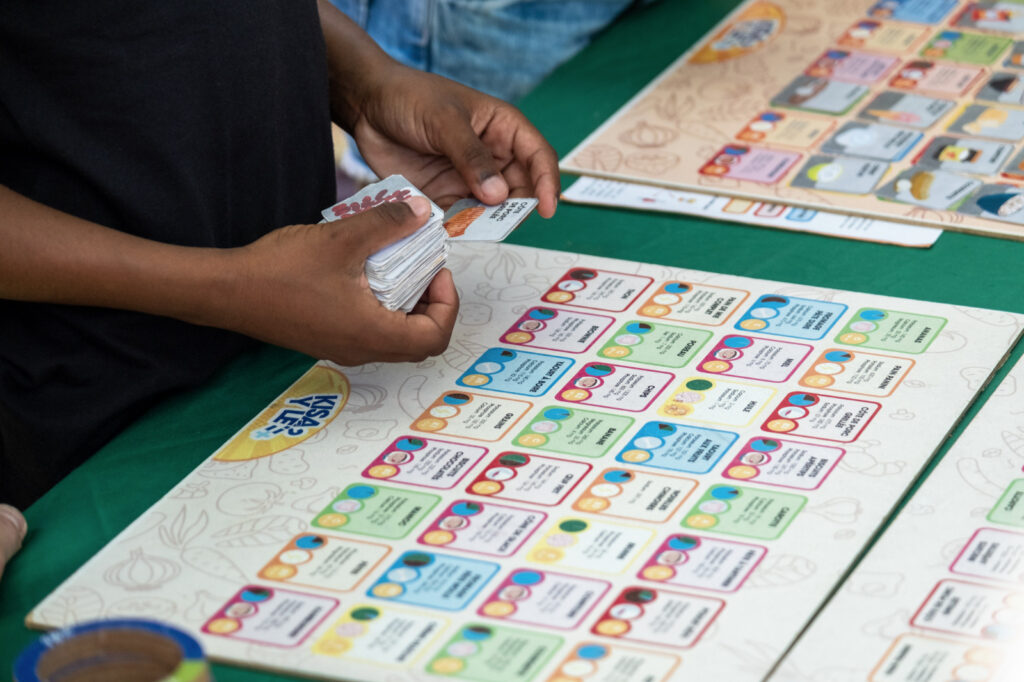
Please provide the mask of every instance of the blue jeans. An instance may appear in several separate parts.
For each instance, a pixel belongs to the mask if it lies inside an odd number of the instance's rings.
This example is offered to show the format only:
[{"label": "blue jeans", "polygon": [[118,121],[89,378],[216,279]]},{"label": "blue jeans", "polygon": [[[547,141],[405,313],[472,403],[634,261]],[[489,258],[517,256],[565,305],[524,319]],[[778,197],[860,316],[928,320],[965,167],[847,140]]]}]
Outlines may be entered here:
[{"label": "blue jeans", "polygon": [[587,45],[591,38],[633,4],[635,0],[330,0],[366,30],[391,56],[408,65],[445,76],[508,101],[520,98],[559,65]]}]

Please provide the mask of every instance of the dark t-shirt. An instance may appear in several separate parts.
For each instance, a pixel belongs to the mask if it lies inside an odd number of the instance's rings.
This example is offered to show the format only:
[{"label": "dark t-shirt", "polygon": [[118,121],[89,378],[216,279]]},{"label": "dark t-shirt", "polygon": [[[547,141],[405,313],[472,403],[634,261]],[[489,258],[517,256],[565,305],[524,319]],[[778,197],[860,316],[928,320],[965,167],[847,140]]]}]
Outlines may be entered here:
[{"label": "dark t-shirt", "polygon": [[[172,0],[168,2],[4,0],[0,7],[0,183],[42,203],[108,227],[168,243],[216,247],[240,246],[281,225],[318,221],[318,211],[335,200],[325,53],[315,0]],[[125,311],[0,301],[0,500],[26,505],[165,393],[201,383],[249,342],[231,333]]]}]

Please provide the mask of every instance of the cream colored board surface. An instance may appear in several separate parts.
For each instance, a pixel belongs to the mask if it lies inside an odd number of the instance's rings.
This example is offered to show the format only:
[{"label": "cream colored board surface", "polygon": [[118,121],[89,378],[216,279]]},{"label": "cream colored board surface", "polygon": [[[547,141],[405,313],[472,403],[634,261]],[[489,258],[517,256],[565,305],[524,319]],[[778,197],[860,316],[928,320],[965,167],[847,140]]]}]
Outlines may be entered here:
[{"label": "cream colored board surface", "polygon": [[[383,680],[438,679],[424,670],[461,626],[477,622],[551,637],[550,657],[529,668],[533,680],[552,678],[575,643],[594,642],[655,662],[678,656],[677,669],[658,678],[743,682],[763,679],[812,615],[1019,336],[1022,318],[1008,313],[935,304],[506,245],[456,245],[450,259],[463,302],[451,347],[442,356],[412,365],[374,364],[342,370],[350,385],[348,401],[341,412],[307,439],[272,455],[248,461],[206,461],[31,611],[29,623],[47,629],[96,617],[129,616],[160,618],[198,634],[210,659],[328,679]],[[489,347],[500,347],[503,334],[529,308],[540,305],[566,310],[584,309],[544,302],[545,292],[575,266],[650,277],[654,284],[622,312],[586,311],[615,318],[615,324],[587,352],[574,356],[573,372],[587,361],[607,360],[596,353],[617,326],[631,319],[653,321],[636,314],[659,284],[672,280],[748,291],[750,296],[723,325],[702,327],[714,335],[696,359],[674,373],[669,392],[691,375],[710,377],[696,369],[705,353],[729,332],[757,297],[767,294],[849,306],[823,340],[772,338],[812,345],[808,361],[835,344],[834,337],[861,306],[942,317],[948,321],[924,353],[901,356],[916,363],[890,396],[877,398],[880,409],[856,441],[838,444],[792,436],[793,441],[841,446],[846,453],[817,490],[793,490],[751,482],[739,484],[756,495],[782,492],[804,496],[807,502],[778,539],[760,540],[682,528],[682,517],[712,485],[736,483],[721,475],[740,445],[755,437],[773,436],[760,429],[765,416],[788,391],[807,391],[796,383],[806,365],[782,383],[769,384],[779,392],[754,422],[745,427],[712,426],[737,433],[738,441],[709,473],[697,475],[633,466],[634,470],[691,478],[698,486],[671,519],[663,522],[607,520],[653,533],[653,544],[626,552],[629,568],[614,576],[555,566],[549,570],[607,581],[611,586],[576,628],[566,631],[478,616],[477,610],[508,571],[518,566],[547,569],[524,556],[563,515],[599,524],[603,516],[568,508],[604,467],[629,467],[613,459],[644,421],[666,419],[655,412],[668,392],[640,414],[585,406],[604,415],[630,414],[637,421],[603,458],[593,459],[540,451],[514,444],[518,426],[498,441],[484,443],[441,434],[434,437],[491,450],[454,489],[439,490],[385,483],[391,487],[434,494],[442,499],[416,530],[400,540],[386,540],[312,528],[311,522],[348,484],[372,482],[360,474],[395,438],[416,433],[408,428],[441,393],[455,389],[490,395],[485,387],[464,390],[454,383]],[[486,462],[507,449],[593,464],[587,479],[557,508],[500,500],[496,503],[547,512],[547,520],[513,556],[498,558],[442,548],[437,553],[500,563],[500,572],[459,611],[423,608],[366,596],[367,589],[404,550],[435,551],[415,540],[448,502],[467,498],[489,502],[464,491]],[[240,588],[251,583],[340,601],[298,646],[269,646],[198,632]],[[634,586],[695,596],[724,602],[724,607],[701,637],[687,646],[622,641],[590,632],[622,588]],[[678,532],[765,547],[764,557],[737,592],[720,592],[694,587],[665,586],[636,576],[658,542]],[[271,582],[257,575],[295,535],[309,531],[388,546],[391,553],[349,592]],[[367,604],[386,613],[396,611],[437,625],[402,666],[312,653],[316,640],[333,637],[335,623],[354,606]],[[543,398],[509,397],[534,403],[519,426],[555,400],[568,374]],[[248,427],[235,438],[259,448]],[[505,671],[490,679],[521,679]]]},{"label": "cream colored board surface", "polygon": [[[1024,359],[1014,367],[914,496],[780,665],[771,682],[947,682],[951,680],[1009,682],[1024,679],[1024,650],[1020,600],[1024,600],[1024,566],[1019,548],[1024,541],[1024,526],[990,518],[998,507],[1011,504],[1021,513],[1011,486],[1024,491]],[[1007,608],[993,624],[981,607],[953,609],[967,628],[977,619],[974,635],[917,615],[937,584],[953,581],[981,587],[980,595],[999,590]],[[936,646],[932,652],[923,647],[928,641]],[[1006,626],[1002,629],[984,629],[992,624]],[[958,597],[967,606],[966,595]]]}]

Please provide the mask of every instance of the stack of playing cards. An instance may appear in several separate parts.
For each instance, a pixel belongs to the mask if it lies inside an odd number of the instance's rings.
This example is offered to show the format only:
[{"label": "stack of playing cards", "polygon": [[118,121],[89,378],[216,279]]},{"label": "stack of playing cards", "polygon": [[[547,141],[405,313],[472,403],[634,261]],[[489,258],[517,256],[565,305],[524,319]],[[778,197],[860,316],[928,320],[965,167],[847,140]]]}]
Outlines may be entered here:
[{"label": "stack of playing cards", "polygon": [[[444,266],[448,256],[448,240],[497,242],[502,240],[529,215],[538,202],[533,198],[509,199],[497,206],[485,206],[473,198],[457,201],[446,214],[432,202],[430,215],[425,224],[412,234],[380,250],[367,259],[366,272],[371,289],[386,309],[409,312],[420,299],[434,277]],[[371,209],[382,204],[425,195],[401,175],[392,175],[379,182],[370,184],[352,196],[322,211],[325,221],[339,220]]]}]

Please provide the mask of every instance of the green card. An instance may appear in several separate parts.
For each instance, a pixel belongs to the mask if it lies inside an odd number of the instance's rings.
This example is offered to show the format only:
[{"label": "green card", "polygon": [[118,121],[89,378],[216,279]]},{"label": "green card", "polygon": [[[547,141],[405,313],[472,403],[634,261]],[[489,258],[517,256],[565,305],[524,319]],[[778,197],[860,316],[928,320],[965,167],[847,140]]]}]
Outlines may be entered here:
[{"label": "green card", "polygon": [[440,652],[427,665],[427,671],[433,674],[452,678],[485,682],[530,682],[547,663],[563,642],[562,637],[533,630],[522,630],[487,624],[471,623],[464,626],[442,647]]},{"label": "green card", "polygon": [[1015,527],[1024,527],[1024,479],[1015,479],[1009,486],[989,513],[987,519],[992,522]]},{"label": "green card", "polygon": [[963,32],[954,30],[940,31],[921,51],[921,56],[933,59],[940,59],[963,63],[983,65],[991,65],[995,63],[1013,42],[1010,38],[984,34]]},{"label": "green card", "polygon": [[709,331],[651,322],[634,320],[626,323],[618,329],[598,352],[603,357],[613,359],[628,359],[628,362],[674,368],[684,367],[701,349],[713,334]]},{"label": "green card", "polygon": [[835,338],[836,342],[847,345],[913,354],[924,353],[948,321],[944,318],[896,311],[871,308],[861,308],[846,324]]},{"label": "green card", "polygon": [[767,540],[779,538],[808,500],[805,496],[794,494],[721,484],[710,487],[682,520],[683,527],[751,538]]},{"label": "green card", "polygon": [[635,421],[631,417],[558,406],[550,406],[543,409],[514,439],[514,444],[539,450],[593,458],[600,457],[607,453]]},{"label": "green card", "polygon": [[312,525],[321,528],[381,538],[398,539],[407,536],[441,499],[437,495],[403,489],[358,483],[347,486],[313,521]]}]

